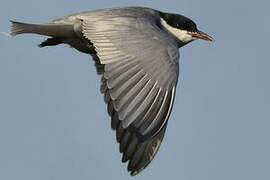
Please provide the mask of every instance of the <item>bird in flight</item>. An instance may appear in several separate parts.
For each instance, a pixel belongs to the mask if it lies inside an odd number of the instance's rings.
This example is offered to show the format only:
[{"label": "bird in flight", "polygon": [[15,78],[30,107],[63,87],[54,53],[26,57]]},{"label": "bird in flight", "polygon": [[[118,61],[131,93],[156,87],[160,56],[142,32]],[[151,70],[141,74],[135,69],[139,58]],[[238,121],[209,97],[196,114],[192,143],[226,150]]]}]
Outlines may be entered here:
[{"label": "bird in flight", "polygon": [[107,109],[111,119],[111,128],[116,131],[116,137],[117,141],[120,145],[120,151],[122,154],[122,162],[128,162],[128,169],[131,175],[136,175],[140,172],[152,161],[158,150],[163,139],[167,124],[173,105],[179,73],[179,49],[189,43],[195,40],[200,39],[208,41],[213,41],[212,37],[197,29],[196,24],[190,19],[184,16],[160,11],[144,7],[125,7],[121,8],[112,8],[79,13],[63,17],[52,21],[46,24],[31,24],[12,21],[12,25],[10,35],[13,36],[26,33],[31,33],[48,36],[48,39],[41,43],[39,47],[53,46],[61,44],[67,44],[81,52],[90,54],[95,62],[97,74],[101,75],[101,91],[107,104]]}]

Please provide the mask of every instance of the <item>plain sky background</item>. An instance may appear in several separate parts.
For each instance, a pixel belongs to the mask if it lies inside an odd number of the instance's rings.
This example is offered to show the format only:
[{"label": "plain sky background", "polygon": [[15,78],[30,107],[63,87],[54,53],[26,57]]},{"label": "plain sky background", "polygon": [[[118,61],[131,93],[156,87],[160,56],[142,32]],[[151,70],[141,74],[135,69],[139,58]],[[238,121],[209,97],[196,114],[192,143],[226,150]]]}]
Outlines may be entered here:
[{"label": "plain sky background", "polygon": [[180,67],[181,73],[174,107],[169,122],[165,138],[158,154],[149,167],[138,176],[130,177],[126,170],[126,164],[122,164],[114,132],[110,130],[110,122],[102,96],[99,91],[100,79],[96,74],[93,62],[89,56],[78,52],[64,45],[42,49],[35,46],[46,38],[34,35],[28,35],[11,38],[0,34],[0,180],[82,180],[123,179],[151,180],[156,179],[201,180],[270,180],[270,68],[269,47],[270,19],[269,1],[241,1],[227,0],[222,1],[206,0],[202,1],[184,0],[148,1],[68,0],[48,0],[44,1],[30,0],[1,0],[0,5],[0,31],[9,32],[9,19],[31,22],[45,22],[71,13],[108,7],[137,5],[152,7],[161,10],[183,14],[193,19],[200,29],[210,34],[216,39],[215,43],[196,41],[181,49]]}]

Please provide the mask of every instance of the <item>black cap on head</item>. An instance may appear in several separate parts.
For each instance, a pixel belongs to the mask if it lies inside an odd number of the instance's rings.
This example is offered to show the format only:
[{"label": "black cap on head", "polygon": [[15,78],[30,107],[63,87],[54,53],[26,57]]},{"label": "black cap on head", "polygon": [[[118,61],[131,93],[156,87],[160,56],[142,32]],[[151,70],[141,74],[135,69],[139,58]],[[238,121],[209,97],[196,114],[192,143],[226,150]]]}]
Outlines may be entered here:
[{"label": "black cap on head", "polygon": [[196,24],[190,19],[184,16],[176,14],[166,13],[160,12],[160,16],[171,26],[179,29],[184,30],[191,32],[197,32],[198,30]]}]

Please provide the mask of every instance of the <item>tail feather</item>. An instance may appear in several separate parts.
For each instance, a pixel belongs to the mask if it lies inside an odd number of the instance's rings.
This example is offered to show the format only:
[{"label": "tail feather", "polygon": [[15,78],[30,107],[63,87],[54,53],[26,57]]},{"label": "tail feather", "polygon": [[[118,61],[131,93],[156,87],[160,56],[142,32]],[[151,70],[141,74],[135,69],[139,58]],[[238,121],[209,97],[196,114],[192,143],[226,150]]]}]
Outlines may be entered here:
[{"label": "tail feather", "polygon": [[12,23],[11,28],[10,35],[13,36],[14,36],[25,33],[31,33],[48,36],[55,37],[67,37],[74,36],[76,35],[73,28],[74,25],[72,24],[33,24],[25,23],[14,21],[9,21]]},{"label": "tail feather", "polygon": [[14,21],[9,21],[12,23],[11,28],[10,34],[11,36],[15,36],[19,34],[26,33],[34,33],[35,28],[37,25],[25,23]]}]

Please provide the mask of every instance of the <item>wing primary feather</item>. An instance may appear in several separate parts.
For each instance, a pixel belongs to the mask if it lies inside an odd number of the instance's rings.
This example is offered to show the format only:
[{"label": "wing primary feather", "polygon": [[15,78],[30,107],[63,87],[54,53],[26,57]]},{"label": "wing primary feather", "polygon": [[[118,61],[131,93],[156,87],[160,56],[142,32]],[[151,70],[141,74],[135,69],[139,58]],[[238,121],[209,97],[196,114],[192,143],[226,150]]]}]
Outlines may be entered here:
[{"label": "wing primary feather", "polygon": [[120,141],[120,152],[123,153],[127,147],[129,143],[131,138],[132,138],[132,134],[127,130],[126,130],[123,135],[123,136]]},{"label": "wing primary feather", "polygon": [[125,132],[126,131],[128,130],[124,128],[123,129],[121,122],[122,121],[120,121],[116,131],[116,138],[118,143],[120,143],[121,139],[122,139],[123,135]]},{"label": "wing primary feather", "polygon": [[154,100],[157,93],[158,91],[157,84],[155,81],[155,83],[152,87],[150,91],[144,99],[144,100],[141,104],[132,115],[131,113],[129,117],[131,120],[133,128],[134,127],[138,127],[138,123],[143,117],[147,111],[153,103]]},{"label": "wing primary feather", "polygon": [[138,62],[136,61],[129,61],[127,62],[113,71],[108,71],[104,73],[104,76],[106,79],[115,78],[119,76],[124,72],[128,71],[128,70],[136,65],[138,65]]},{"label": "wing primary feather", "polygon": [[126,149],[126,151],[124,151],[122,158],[122,162],[124,162],[128,161],[133,154],[136,150],[136,147],[138,143],[138,140],[136,136],[134,135],[132,135],[132,140],[131,138],[130,143]]},{"label": "wing primary feather", "polygon": [[109,89],[106,89],[106,90],[104,94],[104,100],[106,104],[108,103],[111,98],[109,93]]},{"label": "wing primary feather", "polygon": [[147,128],[150,125],[153,119],[153,117],[157,112],[159,109],[163,99],[164,95],[164,94],[161,88],[159,88],[158,92],[155,98],[153,103],[152,103],[150,107],[142,118],[136,122],[137,134],[140,138],[141,140],[142,133],[146,127]]},{"label": "wing primary feather", "polygon": [[159,111],[153,121],[146,127],[142,127],[140,128],[144,129],[142,134],[145,139],[151,137],[155,136],[161,129],[167,121],[170,115],[173,104],[175,92],[174,87],[173,87],[171,91],[167,91],[162,103],[161,107]]},{"label": "wing primary feather", "polygon": [[[131,100],[129,105],[126,108],[126,113],[125,118],[123,122],[123,126],[126,127],[127,127],[134,121],[134,117],[137,117],[139,113],[137,113],[141,106],[144,106],[144,104],[147,104],[147,96],[148,96],[151,91],[151,90],[153,86],[153,83],[150,78],[148,81],[140,91],[136,97],[132,100]],[[141,107],[144,108],[146,107]],[[145,101],[146,103],[144,103]]]},{"label": "wing primary feather", "polygon": [[114,130],[118,127],[120,122],[118,118],[118,115],[116,111],[113,111],[113,113],[111,117],[111,128]]},{"label": "wing primary feather", "polygon": [[[118,110],[119,114],[119,118],[120,120],[124,120],[127,115],[130,111],[133,106],[133,104],[132,102],[136,97],[139,98],[138,95],[143,89],[143,87],[149,82],[149,78],[148,80],[147,75],[145,75],[131,90],[118,101],[116,102],[120,102],[118,104],[114,104],[115,109],[120,109]],[[125,127],[125,126],[126,125],[122,126]]]},{"label": "wing primary feather", "polygon": [[[119,101],[114,101],[114,106],[115,110],[122,114],[121,116],[119,113],[119,119],[122,120],[123,111],[122,113],[121,111],[128,102],[134,98],[138,94],[140,90],[145,84],[147,82],[146,75],[141,74],[143,75],[142,76],[139,76],[137,80],[136,78],[136,85],[134,80],[134,82],[132,82],[133,86],[130,87],[130,89],[125,89],[124,93],[122,93],[122,96],[113,96],[113,98],[119,97],[118,100]],[[138,74],[140,75],[140,71],[136,74]]]},{"label": "wing primary feather", "polygon": [[131,171],[131,175],[134,176],[141,172],[144,169],[148,166],[153,159],[157,153],[162,141],[163,140],[166,129],[166,124],[165,124],[162,129],[158,134],[158,135],[151,139],[147,142],[147,146],[146,146],[144,155],[142,157],[139,162],[135,165]]},{"label": "wing primary feather", "polygon": [[126,81],[122,84],[111,89],[110,90],[110,95],[111,95],[113,99],[120,99],[118,98],[122,97],[137,84],[144,75],[142,72],[143,71],[139,71],[134,75],[130,78],[130,79]]},{"label": "wing primary feather", "polygon": [[138,65],[136,65],[134,66],[127,70],[129,71],[124,72],[117,77],[110,77],[112,78],[108,79],[107,84],[108,88],[110,88],[110,89],[117,86],[121,85],[122,83],[126,81],[135,74],[139,71],[141,71],[141,70]]},{"label": "wing primary feather", "polygon": [[111,99],[108,101],[108,103],[107,107],[108,113],[111,117],[113,114],[114,109],[113,108],[113,103]]},{"label": "wing primary feather", "polygon": [[137,148],[135,153],[133,155],[128,164],[128,168],[127,166],[128,171],[133,171],[135,166],[137,165],[143,156],[146,148],[146,142],[139,144]]},{"label": "wing primary feather", "polygon": [[[150,120],[142,124],[139,128],[140,135],[142,135],[142,137],[146,138],[148,138],[150,133],[153,129],[154,128],[156,128],[160,125],[157,123],[161,122],[158,120],[160,120],[159,118],[165,110],[164,109],[165,105],[166,107],[167,101],[168,92],[166,91],[162,99],[160,107],[157,109],[156,109],[155,113],[152,114],[149,119],[150,119]],[[146,136],[147,134],[147,137]]]},{"label": "wing primary feather", "polygon": [[101,80],[100,92],[102,93],[102,94],[106,92],[108,88],[107,89],[106,80],[105,81]]}]

